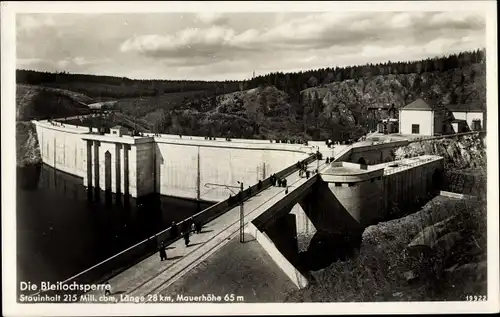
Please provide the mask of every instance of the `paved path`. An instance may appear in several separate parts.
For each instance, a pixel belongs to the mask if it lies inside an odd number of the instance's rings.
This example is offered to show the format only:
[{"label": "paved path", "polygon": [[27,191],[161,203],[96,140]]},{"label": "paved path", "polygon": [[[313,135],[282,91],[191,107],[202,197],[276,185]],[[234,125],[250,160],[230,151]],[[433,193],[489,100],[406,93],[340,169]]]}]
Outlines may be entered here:
[{"label": "paved path", "polygon": [[[145,296],[149,294],[156,294],[161,290],[166,288],[229,241],[233,237],[239,234],[239,225],[240,207],[238,206],[205,225],[200,234],[190,235],[190,246],[186,247],[183,239],[178,240],[167,246],[167,261],[160,261],[158,252],[109,280],[113,290],[113,294],[122,294],[116,298],[124,297],[125,294],[135,296]],[[284,188],[276,187],[270,187],[244,202],[245,224],[254,219],[284,197]],[[290,192],[306,181],[306,178],[301,178],[296,171],[287,177]],[[314,170],[318,166],[316,161],[308,165],[310,170]],[[326,167],[324,159],[319,164],[320,170]],[[91,294],[102,295],[102,292],[88,292]]]}]

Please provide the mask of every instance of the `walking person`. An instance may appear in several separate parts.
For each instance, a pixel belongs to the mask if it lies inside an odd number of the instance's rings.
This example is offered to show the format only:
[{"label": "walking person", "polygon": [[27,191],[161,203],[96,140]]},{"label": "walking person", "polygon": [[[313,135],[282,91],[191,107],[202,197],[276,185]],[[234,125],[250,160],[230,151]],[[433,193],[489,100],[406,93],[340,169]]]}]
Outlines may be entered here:
[{"label": "walking person", "polygon": [[159,253],[161,262],[162,261],[163,261],[167,259],[166,250],[164,245],[163,242],[162,242],[160,246]]},{"label": "walking person", "polygon": [[194,233],[196,232],[196,226],[194,221],[192,219],[191,221],[191,226],[190,230],[191,229],[190,231]]},{"label": "walking person", "polygon": [[189,237],[190,235],[188,230],[184,235],[185,244],[186,248],[189,244],[190,240],[189,238],[191,237]]}]

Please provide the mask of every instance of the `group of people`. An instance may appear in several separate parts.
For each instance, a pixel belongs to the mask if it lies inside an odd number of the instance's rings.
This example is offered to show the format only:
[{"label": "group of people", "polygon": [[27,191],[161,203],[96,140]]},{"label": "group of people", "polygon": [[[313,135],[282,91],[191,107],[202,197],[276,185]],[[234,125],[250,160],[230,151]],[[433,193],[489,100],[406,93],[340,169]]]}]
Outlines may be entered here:
[{"label": "group of people", "polygon": [[53,121],[49,119],[48,122],[53,126],[59,126],[64,127],[64,124],[60,122],[54,121]]},{"label": "group of people", "polygon": [[[180,235],[184,240],[186,248],[190,242],[190,237],[191,233],[201,234],[202,224],[198,221],[194,221],[193,216],[188,220],[183,222],[182,231],[181,230]],[[173,220],[170,231],[173,239],[174,241],[179,235],[178,227],[177,223]],[[167,259],[166,248],[164,242],[161,242],[159,250],[160,260],[162,261]]]},{"label": "group of people", "polygon": [[[308,141],[306,140],[294,140],[280,139],[276,139],[274,142],[275,143],[279,143],[296,144],[301,144],[306,146],[308,145]],[[274,143],[272,139],[269,139],[270,143]]]},{"label": "group of people", "polygon": [[[216,138],[214,137],[209,136],[205,136],[205,140],[216,140]],[[226,140],[228,139],[227,137]]]},{"label": "group of people", "polygon": [[299,177],[303,177],[305,174],[306,178],[309,178],[310,176],[310,172],[307,168],[307,164],[304,162],[297,162],[297,167],[299,170]]},{"label": "group of people", "polygon": [[271,182],[272,186],[285,187],[287,186],[287,182],[286,178],[280,179],[279,180],[275,174],[272,174],[270,178],[271,178]]},{"label": "group of people", "polygon": [[[326,141],[326,145],[330,148],[334,146],[335,145],[350,145],[354,143],[355,142],[351,139],[347,139],[349,140],[339,141],[332,141],[330,140]],[[366,139],[366,137],[363,138]]]},{"label": "group of people", "polygon": [[328,164],[329,163],[333,163],[334,161],[334,157],[328,157],[330,158],[326,158],[326,163]]}]

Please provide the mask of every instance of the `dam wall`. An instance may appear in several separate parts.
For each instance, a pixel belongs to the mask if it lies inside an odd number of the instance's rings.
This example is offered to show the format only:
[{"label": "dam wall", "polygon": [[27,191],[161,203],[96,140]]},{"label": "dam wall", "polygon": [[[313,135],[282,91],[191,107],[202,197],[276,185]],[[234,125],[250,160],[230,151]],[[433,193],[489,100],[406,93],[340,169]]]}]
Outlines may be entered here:
[{"label": "dam wall", "polygon": [[85,143],[82,139],[82,135],[89,132],[88,128],[51,123],[47,121],[42,122],[36,121],[32,121],[35,124],[42,161],[46,164],[52,167],[72,175],[83,177],[86,171],[86,147]]},{"label": "dam wall", "polygon": [[[200,199],[210,201],[220,201],[226,199],[231,193],[228,189],[221,187],[206,185],[210,183],[223,184],[238,186],[238,181],[243,182],[245,189],[268,177],[297,162],[306,158],[308,154],[293,148],[290,144],[288,148],[280,144],[247,144],[226,142],[227,144],[211,141],[189,141],[182,143],[174,143],[155,137],[155,153],[157,165],[157,176],[156,185],[160,193],[164,195],[196,199],[199,191]],[[237,188],[232,191],[238,192]]]},{"label": "dam wall", "polygon": [[96,128],[79,127],[58,122],[40,121],[33,121],[36,129],[43,162],[51,167],[82,178],[85,186],[115,193],[139,197],[155,193],[170,196],[189,199],[197,199],[215,202],[224,200],[238,192],[238,189],[220,187],[209,184],[221,184],[231,186],[239,186],[238,182],[243,182],[245,189],[297,162],[308,157],[312,149],[303,145],[274,143],[264,140],[245,140],[233,139],[229,141],[224,139],[208,140],[198,137],[146,134],[139,136],[134,136],[97,133]]}]

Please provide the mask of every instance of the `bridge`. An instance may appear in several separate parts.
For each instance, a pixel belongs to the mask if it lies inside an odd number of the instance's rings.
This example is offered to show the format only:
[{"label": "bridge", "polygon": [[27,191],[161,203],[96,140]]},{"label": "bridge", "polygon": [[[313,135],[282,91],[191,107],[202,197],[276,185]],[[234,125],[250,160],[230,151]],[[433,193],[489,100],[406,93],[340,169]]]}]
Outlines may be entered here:
[{"label": "bridge", "polygon": [[[309,146],[273,143],[268,140],[209,140],[199,137],[147,134],[138,137],[105,135],[90,132],[88,128],[55,125],[37,120],[35,123],[44,162],[54,167],[82,177],[84,185],[136,197],[156,193],[191,199],[214,201],[215,205],[196,214],[194,220],[203,224],[202,232],[191,237],[191,247],[185,247],[183,240],[174,236],[169,228],[68,279],[63,283],[86,283],[109,280],[114,289],[121,294],[138,295],[154,294],[167,288],[202,261],[215,253],[234,237],[243,232],[254,237],[280,268],[299,289],[310,283],[297,260],[296,236],[302,233],[311,234],[310,230],[357,235],[367,226],[398,212],[398,208],[415,198],[424,198],[439,188],[440,176],[443,170],[443,158],[435,156],[424,156],[392,162],[395,149],[408,143],[404,141],[371,145],[336,145],[333,149],[320,142],[310,142]],[[250,184],[234,197],[226,188],[207,189],[204,184],[233,184]],[[167,243],[168,260],[160,262],[156,253],[161,242]],[[287,188],[271,186],[270,174],[287,179]],[[300,173],[296,162],[302,162],[312,174],[309,178]],[[316,150],[323,154],[317,157]]]}]

